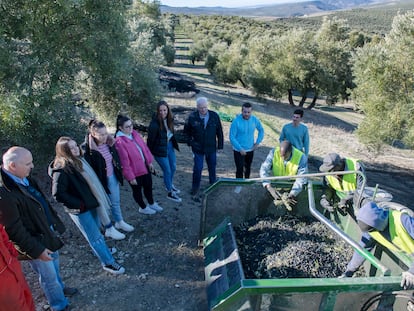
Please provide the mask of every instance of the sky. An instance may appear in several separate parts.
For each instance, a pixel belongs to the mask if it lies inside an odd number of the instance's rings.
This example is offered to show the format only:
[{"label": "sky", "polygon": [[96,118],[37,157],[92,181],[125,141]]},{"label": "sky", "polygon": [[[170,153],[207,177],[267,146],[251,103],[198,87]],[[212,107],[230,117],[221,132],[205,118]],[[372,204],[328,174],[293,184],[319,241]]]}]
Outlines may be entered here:
[{"label": "sky", "polygon": [[307,0],[203,0],[196,1],[192,0],[160,0],[161,4],[176,7],[198,7],[202,6],[209,7],[213,6],[230,7],[257,6],[255,5],[272,4],[288,3],[299,2],[303,2]]}]

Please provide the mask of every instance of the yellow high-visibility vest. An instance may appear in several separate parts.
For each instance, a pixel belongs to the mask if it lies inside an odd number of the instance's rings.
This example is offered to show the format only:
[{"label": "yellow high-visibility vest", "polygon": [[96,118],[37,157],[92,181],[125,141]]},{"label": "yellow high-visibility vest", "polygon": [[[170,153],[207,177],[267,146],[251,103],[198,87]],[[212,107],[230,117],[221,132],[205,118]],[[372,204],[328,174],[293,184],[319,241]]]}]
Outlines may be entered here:
[{"label": "yellow high-visibility vest", "polygon": [[275,150],[272,163],[272,171],[274,176],[292,176],[296,175],[298,170],[300,161],[303,154],[303,152],[299,151],[299,150],[292,146],[292,154],[291,159],[287,162],[285,167],[283,156],[281,158],[280,152],[280,148],[275,148]]},{"label": "yellow high-visibility vest", "polygon": [[[341,183],[334,175],[328,175],[325,177],[330,186],[335,190],[337,195],[341,198],[345,197],[347,193],[355,191],[357,186],[357,177],[355,173],[348,174],[342,175],[342,179]],[[345,159],[345,167],[347,171],[355,171],[356,169],[358,160],[352,159]]]},{"label": "yellow high-visibility vest", "polygon": [[396,251],[403,251],[408,254],[414,254],[414,241],[412,237],[408,233],[404,227],[401,222],[401,215],[403,212],[393,210],[389,210],[389,230],[390,234],[391,242],[386,239],[381,233],[377,231],[369,232],[370,235],[378,242],[385,247],[391,250]]}]

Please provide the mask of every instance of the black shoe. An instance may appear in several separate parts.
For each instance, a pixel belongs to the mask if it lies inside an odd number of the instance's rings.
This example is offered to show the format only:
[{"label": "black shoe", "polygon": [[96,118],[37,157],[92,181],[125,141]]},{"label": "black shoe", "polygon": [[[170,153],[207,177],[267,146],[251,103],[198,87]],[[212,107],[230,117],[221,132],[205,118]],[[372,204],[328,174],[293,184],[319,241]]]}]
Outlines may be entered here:
[{"label": "black shoe", "polygon": [[63,290],[65,296],[67,297],[71,297],[78,293],[78,289],[77,288],[65,287]]}]

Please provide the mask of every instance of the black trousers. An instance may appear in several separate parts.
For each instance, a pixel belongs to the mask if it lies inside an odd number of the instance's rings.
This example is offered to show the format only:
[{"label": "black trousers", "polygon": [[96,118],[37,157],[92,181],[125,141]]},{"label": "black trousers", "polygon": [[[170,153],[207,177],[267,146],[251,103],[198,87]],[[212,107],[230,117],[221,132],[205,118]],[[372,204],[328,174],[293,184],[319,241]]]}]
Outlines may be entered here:
[{"label": "black trousers", "polygon": [[251,165],[253,160],[254,152],[255,151],[250,151],[246,153],[247,154],[243,156],[240,152],[234,150],[234,159],[236,167],[236,178],[243,178],[243,174],[245,179],[246,178],[250,178]]},{"label": "black trousers", "polygon": [[142,209],[146,209],[146,205],[143,199],[143,195],[142,192],[144,193],[145,197],[151,206],[154,202],[152,188],[152,178],[151,173],[147,173],[147,174],[140,176],[136,177],[137,185],[130,185],[131,188],[133,193],[133,197],[134,199]]}]

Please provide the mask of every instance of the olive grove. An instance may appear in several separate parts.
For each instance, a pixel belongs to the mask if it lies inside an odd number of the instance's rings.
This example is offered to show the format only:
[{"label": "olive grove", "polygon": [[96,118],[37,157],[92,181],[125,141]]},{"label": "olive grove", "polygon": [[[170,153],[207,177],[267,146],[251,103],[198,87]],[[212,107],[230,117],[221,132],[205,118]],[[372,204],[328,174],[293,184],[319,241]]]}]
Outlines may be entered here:
[{"label": "olive grove", "polygon": [[159,10],[159,2],[119,0],[40,1],[4,0],[0,4],[0,84],[0,131],[2,140],[14,144],[20,144],[44,150],[46,146],[54,145],[57,138],[62,135],[69,135],[79,138],[86,131],[81,121],[92,116],[97,116],[113,125],[116,114],[122,111],[128,112],[132,117],[137,117],[161,96],[158,80],[158,67],[173,59],[173,29],[170,20],[163,20]]}]

